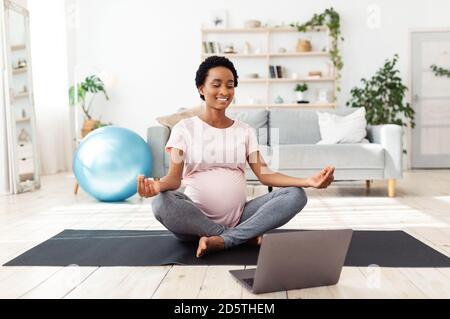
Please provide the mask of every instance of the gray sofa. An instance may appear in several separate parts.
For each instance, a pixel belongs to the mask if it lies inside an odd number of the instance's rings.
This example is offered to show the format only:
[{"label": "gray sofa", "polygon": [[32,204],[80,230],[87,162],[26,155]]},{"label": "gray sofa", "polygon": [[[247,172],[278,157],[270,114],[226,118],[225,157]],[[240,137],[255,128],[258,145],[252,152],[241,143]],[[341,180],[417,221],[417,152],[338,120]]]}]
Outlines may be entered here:
[{"label": "gray sofa", "polygon": [[[233,110],[227,109],[226,114],[231,118],[240,120],[249,124],[256,130],[263,157],[272,169],[281,173],[298,177],[305,177],[313,174],[328,165],[335,165],[335,180],[365,180],[368,188],[370,180],[388,180],[388,195],[391,197],[395,196],[395,181],[402,177],[402,127],[392,124],[367,127],[367,138],[370,143],[324,145],[315,143],[321,140],[318,118],[315,110],[274,108],[269,110],[261,109]],[[152,149],[153,162],[152,177],[157,178],[165,176],[168,170],[169,162],[169,155],[163,151],[170,134],[170,128],[163,126],[148,127],[148,143]],[[257,181],[256,177],[247,164],[246,177],[247,181]],[[328,111],[341,115],[347,115],[355,109],[343,109]]]}]

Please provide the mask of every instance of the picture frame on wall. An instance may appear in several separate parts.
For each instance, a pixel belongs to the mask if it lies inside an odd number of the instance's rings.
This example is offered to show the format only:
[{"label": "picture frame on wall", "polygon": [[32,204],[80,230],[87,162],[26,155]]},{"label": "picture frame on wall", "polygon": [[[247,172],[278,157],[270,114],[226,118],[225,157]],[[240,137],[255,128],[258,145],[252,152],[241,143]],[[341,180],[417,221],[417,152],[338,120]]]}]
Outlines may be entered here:
[{"label": "picture frame on wall", "polygon": [[227,10],[212,10],[211,12],[211,16],[210,21],[211,27],[216,28],[228,28],[228,14]]}]

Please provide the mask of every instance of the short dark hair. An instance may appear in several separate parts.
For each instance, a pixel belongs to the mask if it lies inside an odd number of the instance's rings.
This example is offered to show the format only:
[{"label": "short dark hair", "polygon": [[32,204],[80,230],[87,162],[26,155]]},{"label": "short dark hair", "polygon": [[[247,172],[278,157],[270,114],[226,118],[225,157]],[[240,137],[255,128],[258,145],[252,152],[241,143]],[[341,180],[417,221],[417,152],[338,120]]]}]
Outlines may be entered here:
[{"label": "short dark hair", "polygon": [[[204,84],[209,70],[215,67],[224,67],[230,70],[234,77],[234,87],[238,87],[238,77],[237,72],[233,64],[230,60],[225,57],[217,56],[210,56],[203,61],[200,65],[196,73],[195,81],[197,89]],[[204,95],[200,94],[201,100],[205,100]]]}]

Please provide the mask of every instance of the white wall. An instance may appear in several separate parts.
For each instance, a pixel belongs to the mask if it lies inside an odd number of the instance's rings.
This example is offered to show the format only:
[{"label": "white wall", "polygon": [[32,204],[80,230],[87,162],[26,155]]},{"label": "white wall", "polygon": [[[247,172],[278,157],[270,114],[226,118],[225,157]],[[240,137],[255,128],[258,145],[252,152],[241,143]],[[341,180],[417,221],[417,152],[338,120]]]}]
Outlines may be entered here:
[{"label": "white wall", "polygon": [[25,8],[27,8],[27,0],[12,0],[12,2],[14,2]]},{"label": "white wall", "polygon": [[[95,66],[117,75],[117,86],[110,92],[111,101],[106,104],[99,99],[96,109],[103,119],[133,129],[144,137],[148,126],[156,124],[155,117],[176,111],[179,107],[196,105],[199,101],[194,83],[195,72],[200,62],[200,30],[202,22],[208,22],[211,9],[228,9],[230,26],[241,26],[244,20],[254,18],[271,23],[304,21],[332,5],[341,15],[342,31],[345,38],[341,48],[345,65],[342,74],[342,90],[339,96],[339,107],[343,106],[348,98],[350,89],[359,83],[361,77],[367,77],[374,73],[386,58],[391,58],[395,52],[400,54],[399,68],[406,81],[408,73],[408,29],[413,28],[449,26],[450,1],[446,0],[419,1],[403,0],[361,0],[357,1],[341,0],[322,0],[306,1],[284,0],[271,1],[267,0],[192,1],[174,0],[157,1],[137,0],[78,0],[79,12],[74,59],[77,63]],[[380,28],[369,28],[371,15],[378,7],[380,11]]]}]

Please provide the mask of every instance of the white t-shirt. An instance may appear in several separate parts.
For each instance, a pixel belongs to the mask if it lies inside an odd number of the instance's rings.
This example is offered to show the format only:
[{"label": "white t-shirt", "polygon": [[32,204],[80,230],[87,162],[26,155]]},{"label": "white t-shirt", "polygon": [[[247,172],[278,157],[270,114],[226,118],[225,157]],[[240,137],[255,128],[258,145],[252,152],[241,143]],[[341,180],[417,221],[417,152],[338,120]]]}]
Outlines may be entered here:
[{"label": "white t-shirt", "polygon": [[165,149],[168,153],[172,147],[182,150],[185,154],[182,185],[186,187],[184,192],[202,211],[208,217],[215,222],[230,227],[234,227],[239,223],[246,201],[246,190],[245,169],[248,155],[259,150],[259,147],[255,130],[249,125],[236,119],[229,128],[216,128],[203,121],[197,115],[180,121],[173,127]]}]

